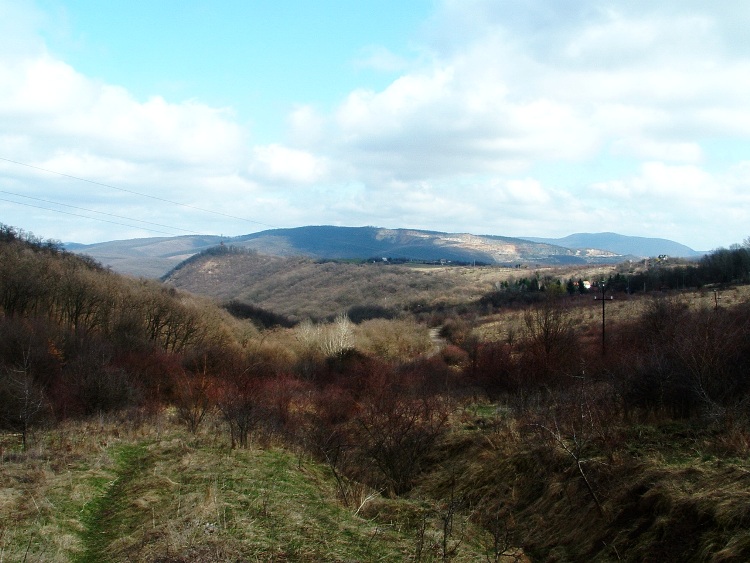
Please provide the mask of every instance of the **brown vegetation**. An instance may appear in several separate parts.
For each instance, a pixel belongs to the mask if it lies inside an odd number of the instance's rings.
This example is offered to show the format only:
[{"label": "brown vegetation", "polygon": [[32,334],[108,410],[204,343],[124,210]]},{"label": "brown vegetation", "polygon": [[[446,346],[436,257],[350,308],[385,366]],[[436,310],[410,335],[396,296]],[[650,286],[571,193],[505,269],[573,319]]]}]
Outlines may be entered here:
[{"label": "brown vegetation", "polygon": [[[461,305],[409,316],[404,308],[395,319],[372,318],[355,325],[345,314],[317,324],[308,319],[291,328],[260,329],[247,320],[238,320],[209,301],[157,283],[126,279],[6,227],[0,246],[0,426],[10,437],[0,442],[1,475],[8,491],[27,489],[10,483],[44,442],[48,463],[80,437],[59,434],[71,424],[101,426],[96,438],[105,452],[128,430],[129,439],[106,470],[117,474],[105,496],[88,489],[93,508],[78,525],[91,530],[100,515],[129,514],[105,532],[55,547],[60,560],[85,552],[89,561],[113,548],[118,560],[147,555],[153,560],[223,560],[272,555],[246,542],[221,552],[218,542],[191,540],[183,551],[168,543],[165,528],[148,536],[143,526],[150,506],[155,531],[157,498],[130,499],[159,464],[151,445],[167,456],[172,450],[149,434],[161,435],[165,413],[185,427],[180,459],[199,456],[208,443],[218,459],[200,458],[211,466],[236,458],[249,462],[253,448],[282,449],[302,467],[307,459],[331,479],[329,486],[350,514],[400,526],[415,540],[409,555],[413,560],[459,560],[481,552],[490,561],[521,557],[517,548],[533,559],[582,560],[598,559],[739,560],[750,558],[750,528],[746,519],[747,465],[750,455],[750,389],[746,375],[750,365],[750,309],[741,286],[715,292],[660,292],[635,298],[624,291],[607,304],[607,347],[601,346],[601,307],[587,295],[570,291],[551,273],[509,284],[483,304],[470,292]],[[246,523],[252,510],[265,519],[270,498],[252,508],[238,501],[230,515],[218,513],[212,524],[227,532],[229,520]],[[418,279],[434,288],[432,274],[390,269],[376,283],[393,283],[393,291]],[[213,515],[221,487],[216,483],[207,486],[203,507],[192,497],[190,510]],[[26,526],[34,513],[27,500],[11,493],[4,501]],[[370,266],[326,265],[361,299],[351,277]],[[180,484],[170,472],[177,488],[161,492],[163,502],[183,511]],[[289,560],[313,560],[324,551],[299,551]],[[105,419],[118,418],[129,423],[103,431]],[[426,318],[440,324],[440,336],[422,323]],[[6,527],[0,528],[0,554],[5,548]],[[116,503],[116,511],[97,506],[98,501]],[[129,519],[141,522],[138,540]],[[428,522],[440,524],[431,537]]]},{"label": "brown vegetation", "polygon": [[165,283],[180,289],[226,301],[232,300],[252,304],[299,321],[308,318],[323,320],[357,307],[380,308],[380,315],[393,315],[405,310],[420,311],[455,305],[478,299],[512,271],[499,268],[440,267],[399,265],[372,263],[317,262],[309,259],[272,257],[256,254],[239,253],[216,256],[208,255],[196,259],[170,274]]}]

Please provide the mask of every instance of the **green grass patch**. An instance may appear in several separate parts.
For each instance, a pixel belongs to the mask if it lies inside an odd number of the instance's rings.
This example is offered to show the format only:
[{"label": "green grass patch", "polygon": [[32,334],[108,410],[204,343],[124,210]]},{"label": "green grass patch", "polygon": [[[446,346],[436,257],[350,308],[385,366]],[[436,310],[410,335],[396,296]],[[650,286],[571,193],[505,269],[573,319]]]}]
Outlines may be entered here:
[{"label": "green grass patch", "polygon": [[[237,450],[221,447],[214,436],[192,437],[179,428],[167,427],[157,435],[139,430],[110,444],[99,435],[79,437],[74,430],[64,436],[53,432],[42,438],[46,448],[0,466],[0,522],[0,553],[4,561],[100,562],[149,561],[369,561],[442,560],[441,549],[442,526],[439,503],[417,499],[382,499],[363,486],[351,488],[359,495],[351,507],[342,505],[330,468],[280,447]],[[452,561],[472,561],[484,559],[466,515],[461,516],[447,545],[456,547]],[[69,454],[71,440],[75,441],[74,451]]]},{"label": "green grass patch", "polygon": [[78,563],[93,563],[108,560],[112,544],[121,538],[131,536],[135,530],[142,526],[145,514],[133,502],[134,497],[139,491],[143,475],[147,475],[151,462],[145,444],[129,444],[117,447],[113,453],[117,463],[114,479],[108,482],[97,479],[96,488],[101,489],[101,495],[87,504],[82,514],[81,521],[84,527],[81,534],[83,552],[74,559]]},{"label": "green grass patch", "polygon": [[517,555],[519,545],[531,558],[569,560],[642,560],[657,554],[663,559],[715,558],[746,560],[750,555],[750,474],[747,457],[724,457],[704,445],[713,431],[698,432],[690,423],[632,426],[617,432],[616,450],[603,451],[583,467],[603,507],[598,511],[572,458],[551,442],[517,424],[512,416],[498,418],[487,405],[471,405],[452,418],[453,430],[435,448],[433,461],[406,498],[384,498],[361,484],[350,483],[349,507],[343,504],[329,467],[280,446],[234,450],[225,447],[225,438],[206,428],[196,437],[160,418],[151,428],[102,428],[100,423],[80,423],[38,435],[29,451],[7,456],[0,465],[0,561],[90,562],[161,561],[450,561],[459,562],[495,560],[497,540],[507,555]]}]

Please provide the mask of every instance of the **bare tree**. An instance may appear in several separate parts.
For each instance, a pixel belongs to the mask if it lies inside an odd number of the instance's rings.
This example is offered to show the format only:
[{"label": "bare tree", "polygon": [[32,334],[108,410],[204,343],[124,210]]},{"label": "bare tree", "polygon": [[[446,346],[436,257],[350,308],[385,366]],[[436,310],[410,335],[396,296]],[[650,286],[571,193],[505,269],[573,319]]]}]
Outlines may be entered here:
[{"label": "bare tree", "polygon": [[261,381],[247,369],[242,372],[225,377],[221,388],[218,393],[218,406],[229,428],[232,447],[247,448],[249,434],[257,425],[262,415],[261,396]]},{"label": "bare tree", "polygon": [[574,348],[575,342],[572,321],[569,314],[558,301],[551,299],[546,299],[539,304],[527,310],[524,315],[524,321],[529,339],[534,346],[541,350],[546,361],[550,362],[556,357],[566,354]]},{"label": "bare tree", "polygon": [[47,405],[43,392],[35,383],[30,368],[30,351],[24,351],[22,363],[14,367],[4,369],[4,376],[0,384],[0,402],[4,405],[1,411],[4,425],[21,434],[23,449],[27,448],[27,437],[32,427],[42,418],[46,411]]},{"label": "bare tree", "polygon": [[539,383],[568,371],[575,371],[578,366],[578,342],[569,312],[558,299],[548,298],[527,310],[524,315],[524,320],[526,331],[525,357],[530,366],[533,383],[535,377]]},{"label": "bare tree", "polygon": [[327,357],[332,357],[339,356],[348,350],[352,349],[354,344],[354,325],[345,314],[339,314],[333,322],[324,328],[321,334],[319,345],[323,354]]},{"label": "bare tree", "polygon": [[364,404],[357,418],[359,429],[358,446],[364,458],[372,462],[385,479],[386,484],[396,494],[403,494],[411,488],[414,479],[423,468],[427,456],[445,430],[447,421],[447,412],[437,400],[428,398],[406,398],[398,396],[395,392],[386,391],[379,396],[371,399]]},{"label": "bare tree", "polygon": [[201,366],[197,366],[194,372],[179,371],[176,376],[175,399],[178,417],[182,422],[186,423],[191,433],[195,434],[206,415],[214,404],[213,397],[214,384],[208,373],[205,357]]},{"label": "bare tree", "polygon": [[541,421],[533,425],[550,439],[553,447],[563,452],[570,458],[590,497],[596,506],[600,514],[604,514],[604,508],[596,492],[595,486],[589,475],[587,466],[594,461],[592,456],[593,446],[597,438],[601,437],[603,424],[599,412],[592,403],[585,380],[581,378],[578,385],[573,398],[563,404],[552,404],[550,416],[551,420]]}]

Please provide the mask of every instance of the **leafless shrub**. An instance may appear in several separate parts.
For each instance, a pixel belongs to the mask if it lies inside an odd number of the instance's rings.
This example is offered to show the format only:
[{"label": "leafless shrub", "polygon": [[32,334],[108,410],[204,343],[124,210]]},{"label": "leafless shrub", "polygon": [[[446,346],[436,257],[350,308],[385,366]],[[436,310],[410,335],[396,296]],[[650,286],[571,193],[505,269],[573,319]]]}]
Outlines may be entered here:
[{"label": "leafless shrub", "polygon": [[526,348],[525,353],[533,368],[538,374],[546,379],[573,369],[579,361],[579,355],[578,344],[571,316],[560,300],[547,298],[527,310],[524,315],[524,321],[526,329]]},{"label": "leafless shrub", "polygon": [[515,523],[512,516],[507,509],[495,508],[492,514],[484,518],[484,527],[488,534],[490,539],[490,543],[485,555],[487,563],[499,563],[502,561],[521,561],[525,560],[520,552],[517,544],[514,540]]},{"label": "leafless shrub", "polygon": [[47,413],[48,407],[46,399],[42,390],[35,382],[30,370],[29,354],[25,352],[23,363],[10,367],[4,367],[0,372],[0,415],[0,421],[4,427],[21,434],[22,446],[26,451],[28,434],[35,425],[42,420]]},{"label": "leafless shrub", "polygon": [[375,319],[361,323],[356,333],[356,344],[357,348],[368,354],[387,361],[408,361],[421,354],[427,353],[432,347],[428,328],[410,319],[387,320],[383,319]]},{"label": "leafless shrub", "polygon": [[750,330],[750,314],[742,307],[731,310],[705,308],[691,311],[683,301],[666,298],[653,301],[640,320],[640,338],[623,359],[617,376],[626,410],[647,413],[665,412],[668,416],[684,418],[700,414],[714,421],[734,419],[746,409],[750,387],[744,374],[750,367],[750,348],[745,337]]},{"label": "leafless shrub", "polygon": [[249,435],[259,422],[261,414],[260,391],[260,380],[245,372],[237,374],[230,378],[224,378],[223,384],[218,391],[218,406],[229,429],[231,444],[232,448],[236,447],[247,448]]},{"label": "leafless shrub", "polygon": [[88,415],[113,411],[133,405],[140,399],[139,389],[131,374],[115,361],[114,351],[108,343],[102,341],[90,340],[78,350],[76,356],[63,368],[61,387],[67,395],[70,405],[65,405],[66,413]]},{"label": "leafless shrub", "polygon": [[356,418],[357,429],[356,434],[357,445],[362,456],[374,464],[388,488],[395,494],[403,494],[410,489],[416,476],[422,471],[425,462],[436,442],[446,430],[447,412],[443,405],[436,399],[422,398],[404,398],[391,393],[382,393],[366,400]]},{"label": "leafless shrub", "polygon": [[174,390],[174,397],[178,419],[187,425],[190,432],[195,434],[206,415],[215,404],[215,383],[208,373],[205,361],[202,366],[197,364],[194,370],[190,371],[181,370],[175,375]]}]

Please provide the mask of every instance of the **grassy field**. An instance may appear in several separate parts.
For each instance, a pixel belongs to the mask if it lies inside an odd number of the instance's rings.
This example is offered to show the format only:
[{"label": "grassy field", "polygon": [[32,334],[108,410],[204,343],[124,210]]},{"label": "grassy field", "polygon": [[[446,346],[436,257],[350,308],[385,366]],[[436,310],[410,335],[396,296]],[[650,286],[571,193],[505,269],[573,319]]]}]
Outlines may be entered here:
[{"label": "grassy field", "polygon": [[[277,445],[231,451],[221,428],[208,428],[196,438],[170,423],[168,416],[162,414],[142,425],[123,420],[71,424],[52,431],[36,433],[28,452],[4,450],[0,472],[0,561],[73,561],[81,563],[108,561],[367,561],[442,560],[443,534],[437,506],[422,499],[376,500],[377,493],[351,485],[358,494],[356,506],[343,506],[329,468]],[[448,537],[449,547],[456,547],[452,561],[474,561],[484,559],[480,533],[467,524],[458,535]]]},{"label": "grassy field", "polygon": [[0,561],[78,562],[121,561],[179,562],[196,561],[474,561],[585,560],[742,561],[750,552],[750,435],[725,433],[719,442],[711,432],[686,422],[624,424],[602,430],[586,445],[585,467],[580,472],[565,445],[593,438],[561,424],[555,437],[540,430],[541,425],[514,417],[508,409],[496,404],[474,403],[455,408],[450,432],[434,451],[432,464],[408,495],[391,498],[353,482],[346,483],[349,503],[345,504],[329,467],[278,443],[254,443],[247,449],[229,449],[225,432],[213,419],[197,436],[187,433],[164,412],[140,419],[137,413],[36,432],[26,453],[5,438],[0,477]]}]

